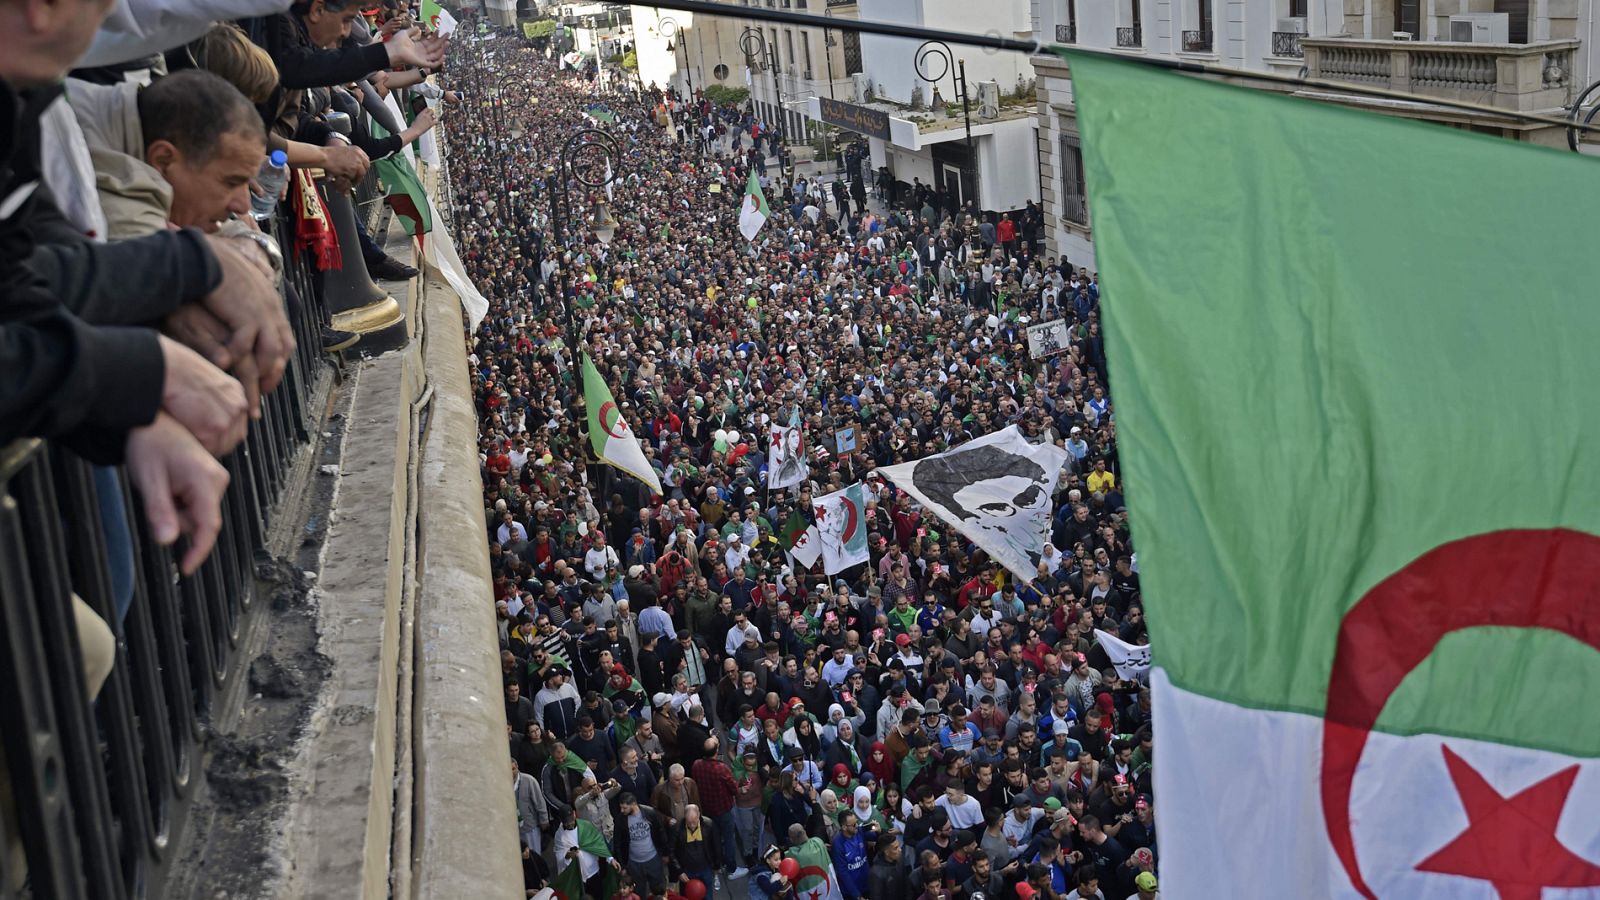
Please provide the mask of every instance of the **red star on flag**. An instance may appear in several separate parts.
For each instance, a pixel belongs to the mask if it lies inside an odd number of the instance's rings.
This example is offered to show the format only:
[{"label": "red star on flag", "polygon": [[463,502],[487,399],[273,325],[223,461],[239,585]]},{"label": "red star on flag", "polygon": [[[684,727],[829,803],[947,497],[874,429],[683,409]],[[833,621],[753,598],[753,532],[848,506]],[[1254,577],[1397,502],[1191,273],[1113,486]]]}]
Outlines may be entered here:
[{"label": "red star on flag", "polygon": [[1560,771],[1508,798],[1501,795],[1480,773],[1447,746],[1443,747],[1444,759],[1469,820],[1468,829],[1416,866],[1418,871],[1456,875],[1492,882],[1502,900],[1539,900],[1544,887],[1579,888],[1600,886],[1600,868],[1566,849],[1555,833],[1579,768],[1576,764]]}]

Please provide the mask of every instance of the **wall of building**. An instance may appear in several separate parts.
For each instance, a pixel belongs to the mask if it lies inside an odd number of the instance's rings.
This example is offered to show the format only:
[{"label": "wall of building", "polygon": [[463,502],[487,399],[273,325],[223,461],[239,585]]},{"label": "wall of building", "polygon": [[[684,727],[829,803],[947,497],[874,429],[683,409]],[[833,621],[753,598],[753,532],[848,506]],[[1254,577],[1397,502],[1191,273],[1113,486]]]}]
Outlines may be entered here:
[{"label": "wall of building", "polygon": [[[985,0],[979,4],[968,0],[859,0],[860,18],[937,29],[1018,36],[1032,34],[1029,0]],[[918,78],[913,62],[921,40],[862,34],[861,39],[865,74],[873,81],[875,94],[901,104],[909,103],[914,86],[922,85],[924,102],[931,101],[932,89]],[[952,47],[958,59],[965,58],[970,95],[976,100],[979,82],[994,80],[1006,93],[1015,89],[1019,76],[1026,80],[1032,77],[1027,58],[1021,54]],[[948,73],[944,78],[941,92],[949,99],[953,91]]]},{"label": "wall of building", "polygon": [[1039,167],[1035,123],[1031,117],[992,124],[993,132],[977,140],[980,199],[985,209],[1008,210],[1022,208],[1031,200],[1039,199]]}]

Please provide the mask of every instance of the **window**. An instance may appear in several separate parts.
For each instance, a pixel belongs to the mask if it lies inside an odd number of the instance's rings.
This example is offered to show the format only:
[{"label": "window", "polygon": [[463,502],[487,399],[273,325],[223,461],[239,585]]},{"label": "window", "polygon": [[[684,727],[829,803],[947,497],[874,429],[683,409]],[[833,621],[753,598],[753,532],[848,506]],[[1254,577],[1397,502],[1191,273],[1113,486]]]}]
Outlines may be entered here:
[{"label": "window", "polygon": [[813,76],[812,56],[809,36],[809,32],[801,32],[803,67],[803,77],[807,80],[811,80]]},{"label": "window", "polygon": [[729,74],[729,69],[727,65],[720,63],[714,67],[713,72],[714,77],[719,81],[726,80]]},{"label": "window", "polygon": [[1289,10],[1288,15],[1291,17],[1305,17],[1308,15],[1307,10],[1307,0],[1289,0]]},{"label": "window", "polygon": [[1060,0],[1063,4],[1063,18],[1057,23],[1055,39],[1057,43],[1066,44],[1076,43],[1076,0]]},{"label": "window", "polygon": [[787,70],[793,72],[796,68],[796,58],[794,44],[794,35],[792,29],[785,29],[784,33],[786,54],[787,58]]},{"label": "window", "polygon": [[1077,224],[1088,224],[1088,212],[1084,186],[1085,181],[1083,159],[1079,135],[1074,134],[1063,134],[1060,143],[1061,150],[1059,162],[1060,181],[1062,186],[1062,217]]},{"label": "window", "polygon": [[852,30],[843,32],[842,39],[844,66],[846,77],[863,72],[860,38],[859,33]]}]

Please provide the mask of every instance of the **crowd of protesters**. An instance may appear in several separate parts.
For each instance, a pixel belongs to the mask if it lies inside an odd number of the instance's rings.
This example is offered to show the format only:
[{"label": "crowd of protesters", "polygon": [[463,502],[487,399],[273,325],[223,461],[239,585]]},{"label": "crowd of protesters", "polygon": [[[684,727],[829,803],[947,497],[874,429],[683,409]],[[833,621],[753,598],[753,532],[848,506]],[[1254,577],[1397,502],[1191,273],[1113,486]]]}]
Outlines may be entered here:
[{"label": "crowd of protesters", "polygon": [[[692,896],[723,890],[762,900],[795,896],[783,852],[813,836],[826,840],[843,898],[1145,898],[1156,897],[1149,688],[1119,678],[1092,630],[1146,643],[1135,557],[1127,529],[1093,276],[1039,253],[1036,211],[982,221],[914,188],[893,204],[860,176],[787,176],[766,128],[747,111],[655,89],[598,93],[590,70],[569,70],[517,37],[495,36],[458,49],[451,66],[471,94],[452,130],[448,158],[458,239],[471,276],[491,302],[488,317],[469,336],[514,781],[529,892],[574,863],[597,895],[608,867],[626,875],[620,897]],[[1022,584],[871,471],[940,451],[1009,424],[1068,449],[1052,533],[1036,578]],[[870,562],[830,576],[792,565],[780,537],[793,509],[858,480],[866,483]],[[575,339],[593,358],[658,473],[665,495],[592,460],[571,349]],[[609,191],[557,171],[561,143],[588,126],[614,133],[624,150]],[[811,478],[792,490],[766,488],[767,425],[800,421]],[[751,242],[738,233],[739,206],[752,165],[768,196],[773,216]],[[1064,353],[1030,360],[1025,324],[1061,316],[1071,328]],[[551,191],[569,198],[559,233],[552,222]],[[840,453],[832,435],[854,426],[857,448]]]},{"label": "crowd of protesters", "polygon": [[[271,233],[272,201],[258,184],[270,152],[282,151],[291,170],[282,194],[294,246],[339,256],[311,174],[325,175],[327,191],[348,191],[373,160],[432,129],[436,114],[416,107],[415,121],[402,123],[380,98],[415,85],[445,62],[447,40],[413,27],[403,9],[375,9],[370,22],[347,0],[212,0],[43,3],[36,0],[0,0],[5,46],[0,57],[0,368],[0,447],[18,438],[49,438],[94,463],[116,613],[109,622],[75,599],[78,634],[91,696],[109,673],[121,624],[133,597],[133,542],[113,464],[124,463],[156,542],[187,538],[178,564],[189,575],[208,555],[222,523],[220,504],[230,476],[219,459],[239,445],[297,349],[290,314],[308,301],[283,282],[280,243]],[[363,232],[363,248],[343,248],[378,277],[410,277],[417,270],[389,257]],[[377,140],[357,120],[352,130],[331,123],[359,108],[368,91],[370,114],[387,122],[395,137]],[[319,336],[327,350],[349,346],[356,337],[324,327]]]}]

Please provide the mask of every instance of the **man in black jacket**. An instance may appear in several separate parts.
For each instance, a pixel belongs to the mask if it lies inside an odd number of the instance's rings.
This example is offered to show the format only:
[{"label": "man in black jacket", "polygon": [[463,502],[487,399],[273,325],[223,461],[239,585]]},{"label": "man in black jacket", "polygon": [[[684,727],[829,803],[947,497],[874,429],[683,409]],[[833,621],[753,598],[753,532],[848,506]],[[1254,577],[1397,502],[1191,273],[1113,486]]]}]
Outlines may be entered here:
[{"label": "man in black jacket", "polygon": [[710,894],[715,885],[715,874],[721,867],[719,835],[716,822],[702,815],[698,805],[690,804],[686,807],[684,819],[672,827],[674,860],[681,874],[680,880],[699,879]]},{"label": "man in black jacket", "polygon": [[903,844],[897,838],[883,841],[869,873],[868,900],[901,900],[909,895],[908,872],[903,856]]},{"label": "man in black jacket", "polygon": [[661,817],[653,808],[640,804],[633,794],[623,794],[619,796],[618,812],[613,841],[615,858],[625,867],[641,893],[655,894],[663,890],[666,884],[665,861],[657,849],[669,847],[666,830]]}]

